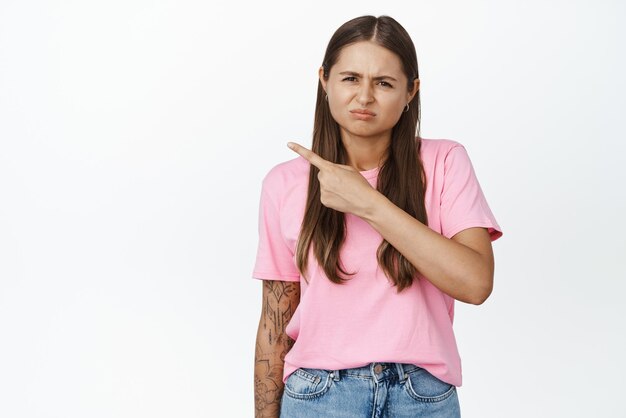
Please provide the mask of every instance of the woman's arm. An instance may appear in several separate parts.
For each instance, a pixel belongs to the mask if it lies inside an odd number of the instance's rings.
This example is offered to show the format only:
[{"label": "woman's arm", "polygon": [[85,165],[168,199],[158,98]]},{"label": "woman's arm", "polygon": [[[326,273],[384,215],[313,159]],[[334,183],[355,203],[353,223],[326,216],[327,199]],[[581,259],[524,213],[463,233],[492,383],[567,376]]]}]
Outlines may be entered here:
[{"label": "woman's arm", "polygon": [[284,387],[282,380],[284,368],[284,358],[295,342],[285,333],[285,329],[300,301],[300,282],[273,280],[263,280],[262,310],[256,340],[254,376],[255,394],[255,418],[278,418],[280,414],[281,399]]},{"label": "woman's arm", "polygon": [[[385,196],[373,187],[354,167],[333,163],[324,159],[312,151],[296,143],[289,142],[288,146],[319,169],[318,178],[320,182],[320,200],[323,205],[345,213],[353,213],[366,221],[415,266],[419,272],[441,291],[460,301],[475,304],[482,304],[491,293],[493,283],[494,263],[490,236],[485,228],[478,227],[466,229],[458,233],[450,239],[434,231],[395,205]],[[465,156],[465,161],[461,161],[461,173],[456,175],[474,176],[469,159]]]},{"label": "woman's arm", "polygon": [[491,240],[486,228],[468,228],[458,233],[450,239],[434,231],[395,205],[385,196],[376,190],[372,190],[371,205],[358,215],[366,221],[374,228],[394,247],[402,254],[435,286],[443,292],[458,300],[478,305],[484,302],[490,294],[493,287],[494,261]]}]

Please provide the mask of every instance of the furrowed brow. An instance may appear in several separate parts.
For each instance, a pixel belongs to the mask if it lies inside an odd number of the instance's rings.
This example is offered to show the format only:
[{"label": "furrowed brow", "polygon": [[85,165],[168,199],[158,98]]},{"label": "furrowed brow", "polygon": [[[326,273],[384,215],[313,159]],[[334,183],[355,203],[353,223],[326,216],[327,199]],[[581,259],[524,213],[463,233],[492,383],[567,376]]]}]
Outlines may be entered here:
[{"label": "furrowed brow", "polygon": [[[346,75],[350,75],[360,77],[362,77],[362,75],[356,72],[350,71],[344,71],[339,73],[339,74]],[[382,76],[373,77],[374,80],[391,79],[389,80],[397,81],[396,79],[390,76],[386,75],[382,75]]]}]

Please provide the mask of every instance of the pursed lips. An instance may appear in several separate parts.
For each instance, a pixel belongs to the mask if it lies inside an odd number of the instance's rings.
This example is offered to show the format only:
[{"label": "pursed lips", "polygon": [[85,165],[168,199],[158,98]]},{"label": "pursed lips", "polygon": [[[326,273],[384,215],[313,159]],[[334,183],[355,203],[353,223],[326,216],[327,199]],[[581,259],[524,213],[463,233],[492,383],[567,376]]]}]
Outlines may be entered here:
[{"label": "pursed lips", "polygon": [[367,110],[359,109],[356,109],[349,111],[353,113],[365,114],[373,116],[375,116],[375,113],[372,112]]}]

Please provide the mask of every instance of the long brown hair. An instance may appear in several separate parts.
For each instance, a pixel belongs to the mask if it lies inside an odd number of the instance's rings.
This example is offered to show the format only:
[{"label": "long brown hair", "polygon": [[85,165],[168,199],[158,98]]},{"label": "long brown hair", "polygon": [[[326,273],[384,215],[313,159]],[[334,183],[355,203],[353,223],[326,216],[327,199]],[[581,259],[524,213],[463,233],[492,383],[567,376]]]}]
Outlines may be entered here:
[{"label": "long brown hair", "polygon": [[[420,156],[421,139],[419,135],[420,101],[419,89],[410,103],[408,111],[403,113],[392,130],[390,145],[386,152],[386,157],[378,172],[377,189],[393,203],[424,224],[428,224],[424,201],[426,184],[426,178]],[[296,248],[296,265],[305,278],[310,246],[315,257],[329,279],[334,283],[341,284],[348,279],[340,276],[338,272],[348,275],[356,274],[346,272],[340,264],[339,251],[345,239],[345,214],[325,206],[320,201],[319,169],[310,165],[308,192],[305,212]],[[407,90],[412,92],[414,80],[419,77],[415,47],[406,30],[393,18],[383,15],[378,17],[367,15],[352,19],[338,28],[329,41],[323,61],[324,79],[328,79],[331,67],[335,64],[343,47],[361,41],[373,41],[398,55],[402,63],[403,71],[407,78]],[[318,79],[317,101],[315,111],[312,150],[326,160],[345,165],[347,154],[341,140],[339,125],[332,117],[322,84]],[[417,270],[407,259],[388,242],[384,238],[377,251],[377,259],[385,274],[397,288],[398,293],[411,286]]]}]

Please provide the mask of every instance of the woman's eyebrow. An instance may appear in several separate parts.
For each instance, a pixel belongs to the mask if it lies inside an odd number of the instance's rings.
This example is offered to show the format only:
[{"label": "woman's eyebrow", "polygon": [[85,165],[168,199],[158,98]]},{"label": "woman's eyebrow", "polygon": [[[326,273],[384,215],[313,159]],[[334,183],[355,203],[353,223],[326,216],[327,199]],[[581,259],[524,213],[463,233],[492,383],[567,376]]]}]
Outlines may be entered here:
[{"label": "woman's eyebrow", "polygon": [[[344,71],[339,73],[339,74],[346,75],[351,75],[359,77],[362,77],[362,75],[356,72],[350,71]],[[374,80],[378,80],[385,79],[385,78],[390,79],[394,81],[398,81],[396,79],[390,76],[386,75],[382,75],[382,76],[373,77]]]}]

